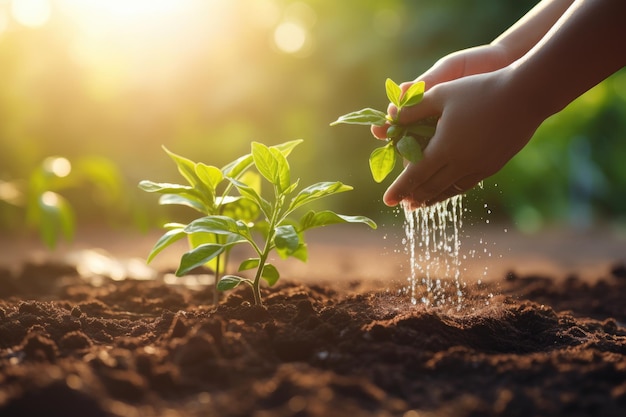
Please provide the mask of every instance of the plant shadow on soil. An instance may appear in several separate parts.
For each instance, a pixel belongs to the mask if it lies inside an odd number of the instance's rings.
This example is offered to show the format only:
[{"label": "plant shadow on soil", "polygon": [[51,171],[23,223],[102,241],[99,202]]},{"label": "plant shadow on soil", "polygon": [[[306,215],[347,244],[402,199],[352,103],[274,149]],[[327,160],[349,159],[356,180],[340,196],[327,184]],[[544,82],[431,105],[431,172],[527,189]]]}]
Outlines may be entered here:
[{"label": "plant shadow on soil", "polygon": [[[466,289],[467,306],[460,311],[441,307],[413,306],[396,290],[374,291],[354,282],[352,289],[338,288],[332,284],[301,284],[285,281],[263,291],[265,306],[252,306],[250,290],[242,286],[226,296],[216,308],[210,305],[213,295],[209,288],[198,290],[152,281],[102,279],[101,286],[92,285],[71,266],[49,262],[42,264],[25,263],[18,273],[0,269],[0,416],[120,416],[406,416],[626,416],[626,267],[619,265],[591,284],[573,276],[560,280],[553,277],[505,275],[499,282]],[[483,294],[498,293],[487,302]]]}]

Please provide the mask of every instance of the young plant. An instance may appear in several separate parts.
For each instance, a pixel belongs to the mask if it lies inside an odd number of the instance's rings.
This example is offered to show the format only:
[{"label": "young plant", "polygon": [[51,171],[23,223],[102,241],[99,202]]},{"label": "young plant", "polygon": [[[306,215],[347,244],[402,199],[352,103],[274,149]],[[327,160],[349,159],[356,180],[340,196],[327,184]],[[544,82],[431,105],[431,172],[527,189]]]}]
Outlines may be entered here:
[{"label": "young plant", "polygon": [[[205,216],[220,215],[236,218],[248,224],[254,224],[260,212],[256,205],[240,196],[231,194],[235,185],[228,179],[236,179],[257,192],[261,192],[261,180],[258,174],[248,169],[253,166],[252,154],[244,155],[221,168],[195,162],[163,148],[174,162],[181,176],[186,180],[186,184],[161,183],[145,180],[138,184],[143,191],[162,194],[159,200],[160,205],[178,205],[190,207]],[[219,233],[186,233],[187,224],[177,223],[169,223],[163,226],[168,230],[157,242],[149,254],[146,261],[151,262],[163,249],[186,237],[192,249],[208,244],[226,245],[223,251],[213,258],[206,261],[205,265],[214,271],[214,305],[220,300],[217,285],[228,263],[231,246],[227,246],[229,236]],[[300,141],[291,141],[273,147],[286,157]]]},{"label": "young plant", "polygon": [[[28,178],[9,181],[0,181],[0,201],[16,207],[24,213],[26,226],[37,229],[41,240],[49,249],[54,249],[62,237],[69,241],[73,238],[76,226],[75,211],[69,199],[64,196],[65,192],[78,190],[83,193],[97,193],[97,200],[107,208],[119,207],[123,201],[123,182],[116,166],[109,159],[93,156],[84,156],[76,159],[72,162],[63,156],[49,156],[31,171]],[[4,208],[0,204],[0,220]]]},{"label": "young plant", "polygon": [[[189,186],[177,186],[141,181],[140,186],[143,190],[177,195],[181,202],[194,202],[193,206],[214,204],[225,208],[236,203],[246,205],[251,212],[257,213],[261,220],[251,220],[251,216],[241,216],[242,210],[224,210],[220,212],[209,206],[213,212],[184,225],[169,225],[170,230],[158,241],[149,256],[148,261],[167,246],[186,235],[193,241],[194,236],[214,236],[214,240],[201,243],[182,255],[176,275],[181,276],[225,254],[234,246],[244,244],[252,248],[255,256],[242,262],[238,271],[255,270],[253,279],[231,274],[216,277],[216,290],[223,291],[232,289],[243,283],[249,285],[253,292],[255,304],[262,304],[260,289],[261,280],[265,280],[272,287],[280,276],[277,268],[267,260],[274,249],[281,258],[294,257],[303,261],[307,261],[307,249],[304,239],[304,232],[310,229],[338,223],[364,223],[375,229],[377,225],[367,217],[341,215],[328,210],[320,211],[309,211],[296,220],[289,217],[298,209],[321,198],[351,190],[351,187],[340,182],[320,182],[304,188],[292,197],[298,185],[298,180],[292,181],[290,168],[287,158],[291,150],[302,141],[294,141],[270,147],[257,142],[252,143],[251,152],[219,170],[210,169],[220,181],[208,181],[208,176],[197,174],[207,165],[184,162],[186,178],[191,179]],[[243,180],[242,174],[252,165],[270,185],[274,193],[269,199],[263,196],[258,188]],[[215,200],[216,185],[226,180],[225,191]],[[227,193],[234,187],[240,196],[231,196]]]},{"label": "young plant", "polygon": [[402,94],[401,88],[392,79],[387,79],[385,85],[387,97],[398,109],[396,117],[392,118],[384,112],[370,108],[366,108],[340,116],[331,126],[339,124],[374,125],[378,126],[391,125],[387,131],[387,144],[376,149],[371,154],[369,160],[370,169],[374,180],[378,183],[382,182],[394,168],[398,157],[403,158],[414,164],[422,159],[422,152],[435,132],[436,119],[428,118],[409,125],[400,125],[397,119],[403,108],[418,104],[423,98],[425,83],[421,81],[415,83]]}]

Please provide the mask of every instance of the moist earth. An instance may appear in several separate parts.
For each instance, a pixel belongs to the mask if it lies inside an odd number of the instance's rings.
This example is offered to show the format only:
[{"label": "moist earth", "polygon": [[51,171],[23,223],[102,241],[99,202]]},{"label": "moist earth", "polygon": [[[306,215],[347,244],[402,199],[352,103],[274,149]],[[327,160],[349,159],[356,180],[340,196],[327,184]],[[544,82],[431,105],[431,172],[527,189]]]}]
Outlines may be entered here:
[{"label": "moist earth", "polygon": [[222,296],[218,306],[212,306],[212,287],[196,289],[166,284],[163,279],[118,281],[105,277],[85,279],[71,265],[50,263],[25,263],[18,271],[0,270],[0,417],[73,416],[107,417],[192,416],[392,416],[413,417],[436,416],[626,416],[626,266],[618,264],[592,282],[577,277],[521,276],[512,272],[488,284],[465,286],[462,305],[425,306],[412,304],[401,289],[355,281],[339,287],[342,277],[331,277],[323,284],[302,284],[284,279],[272,288],[263,288],[264,306],[254,306],[249,288],[242,286]]}]

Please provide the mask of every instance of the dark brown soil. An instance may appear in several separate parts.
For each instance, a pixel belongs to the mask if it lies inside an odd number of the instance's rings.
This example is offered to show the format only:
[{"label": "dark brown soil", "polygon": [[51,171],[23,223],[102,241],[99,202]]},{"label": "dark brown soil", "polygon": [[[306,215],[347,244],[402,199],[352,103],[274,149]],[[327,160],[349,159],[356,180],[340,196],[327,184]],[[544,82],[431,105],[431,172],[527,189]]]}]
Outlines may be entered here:
[{"label": "dark brown soil", "polygon": [[285,280],[272,289],[264,289],[264,307],[251,305],[247,287],[232,292],[216,307],[210,306],[212,291],[169,286],[159,281],[105,281],[95,288],[70,267],[48,263],[43,265],[26,264],[18,274],[0,270],[0,416],[126,417],[229,416],[399,416],[408,417],[441,416],[626,416],[626,267],[619,265],[591,284],[572,276],[568,278],[507,275],[489,286],[483,285],[465,291],[468,305],[459,311],[454,308],[414,306],[393,291],[366,291],[356,282],[351,290],[333,285],[303,285]]}]

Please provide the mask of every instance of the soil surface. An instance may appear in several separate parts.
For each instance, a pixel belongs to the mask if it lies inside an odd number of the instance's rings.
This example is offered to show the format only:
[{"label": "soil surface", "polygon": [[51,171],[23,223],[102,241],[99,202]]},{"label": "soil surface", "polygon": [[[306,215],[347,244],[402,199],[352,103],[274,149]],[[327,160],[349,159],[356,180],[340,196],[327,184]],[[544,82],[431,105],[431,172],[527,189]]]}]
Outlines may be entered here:
[{"label": "soil surface", "polygon": [[326,283],[299,283],[283,278],[274,288],[263,288],[264,306],[253,306],[249,289],[241,287],[223,296],[218,306],[212,306],[213,293],[210,286],[172,286],[165,273],[151,280],[115,279],[105,276],[86,276],[73,265],[50,262],[26,262],[18,269],[0,269],[0,416],[126,417],[247,416],[412,416],[626,416],[626,266],[619,261],[592,282],[574,275],[559,277],[508,273],[480,285],[466,286],[461,307],[412,305],[400,288],[383,288],[357,279],[339,287],[330,276]]}]

